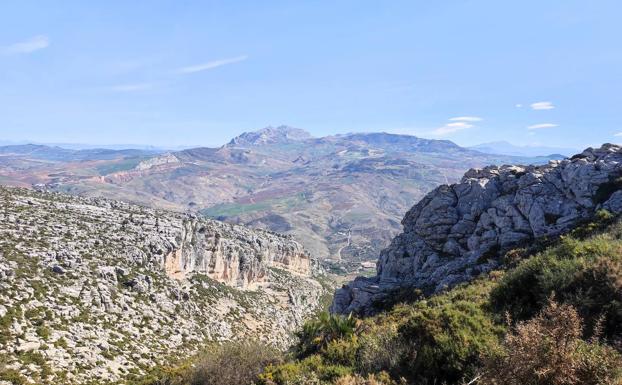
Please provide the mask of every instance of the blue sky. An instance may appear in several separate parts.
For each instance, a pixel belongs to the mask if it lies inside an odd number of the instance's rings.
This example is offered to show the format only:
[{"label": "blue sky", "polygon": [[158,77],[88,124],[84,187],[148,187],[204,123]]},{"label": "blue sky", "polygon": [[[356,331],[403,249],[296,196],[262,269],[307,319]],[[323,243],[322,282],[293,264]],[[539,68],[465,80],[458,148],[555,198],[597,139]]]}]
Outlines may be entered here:
[{"label": "blue sky", "polygon": [[449,139],[465,146],[499,139],[515,143],[578,147],[622,140],[622,81],[622,2],[613,0],[501,1],[484,0],[404,1],[55,1],[4,0],[0,3],[0,141],[72,142],[101,144],[136,143],[163,146],[222,144],[236,134],[270,125],[286,124],[306,129],[317,136],[356,131],[383,131]]}]

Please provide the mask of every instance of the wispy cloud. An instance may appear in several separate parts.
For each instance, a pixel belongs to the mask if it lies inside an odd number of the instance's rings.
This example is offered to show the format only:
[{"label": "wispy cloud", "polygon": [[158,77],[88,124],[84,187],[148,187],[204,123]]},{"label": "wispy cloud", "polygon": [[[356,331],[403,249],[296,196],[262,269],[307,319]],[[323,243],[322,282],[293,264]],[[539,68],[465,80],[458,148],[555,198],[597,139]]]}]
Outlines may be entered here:
[{"label": "wispy cloud", "polygon": [[533,130],[551,128],[558,127],[558,125],[557,124],[547,123],[540,123],[542,124],[537,124],[531,125],[527,127],[529,130]]},{"label": "wispy cloud", "polygon": [[544,102],[539,102],[533,103],[529,106],[534,110],[550,110],[555,108],[555,107],[552,102],[546,101],[542,101]]},{"label": "wispy cloud", "polygon": [[451,121],[471,122],[478,122],[484,120],[480,117],[474,116],[461,116],[459,117],[455,117],[448,119]]},{"label": "wispy cloud", "polygon": [[613,135],[617,137],[622,137],[622,132],[619,132],[615,134]]},{"label": "wispy cloud", "polygon": [[131,92],[142,91],[147,90],[153,88],[154,84],[152,83],[135,83],[131,84],[122,84],[116,85],[109,87],[110,90],[116,92]]},{"label": "wispy cloud", "polygon": [[466,122],[451,122],[453,123],[448,123],[443,126],[436,129],[431,132],[431,135],[442,136],[460,131],[474,127],[474,125]]},{"label": "wispy cloud", "polygon": [[223,59],[211,61],[205,63],[184,67],[180,68],[177,72],[186,74],[199,72],[214,69],[223,66],[240,62],[244,61],[248,59],[248,55],[243,55],[236,57]]},{"label": "wispy cloud", "polygon": [[43,49],[49,46],[50,42],[48,37],[44,35],[38,35],[23,41],[14,43],[6,46],[0,47],[0,53],[7,55],[18,54],[25,54],[34,52],[38,50]]}]

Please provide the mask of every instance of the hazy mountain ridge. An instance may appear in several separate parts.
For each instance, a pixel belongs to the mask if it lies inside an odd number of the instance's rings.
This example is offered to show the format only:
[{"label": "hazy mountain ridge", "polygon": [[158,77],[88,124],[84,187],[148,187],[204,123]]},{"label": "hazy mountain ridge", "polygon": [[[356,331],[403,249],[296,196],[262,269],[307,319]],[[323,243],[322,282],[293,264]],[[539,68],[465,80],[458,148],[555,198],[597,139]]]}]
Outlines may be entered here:
[{"label": "hazy mountain ridge", "polygon": [[581,151],[578,149],[572,148],[545,146],[536,145],[530,146],[520,146],[512,144],[506,141],[497,141],[493,142],[484,143],[469,147],[471,149],[490,154],[498,154],[514,156],[533,157],[553,156],[555,158],[561,158],[573,155]]}]

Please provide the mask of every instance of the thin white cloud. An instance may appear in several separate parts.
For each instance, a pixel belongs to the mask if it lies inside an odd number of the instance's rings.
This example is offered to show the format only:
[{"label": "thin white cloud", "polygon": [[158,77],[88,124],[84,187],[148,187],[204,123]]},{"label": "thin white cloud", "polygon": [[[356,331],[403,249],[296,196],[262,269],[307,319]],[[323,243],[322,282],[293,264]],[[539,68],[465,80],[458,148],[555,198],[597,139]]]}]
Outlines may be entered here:
[{"label": "thin white cloud", "polygon": [[622,137],[622,132],[619,132],[615,134],[613,135],[617,137]]},{"label": "thin white cloud", "polygon": [[452,123],[448,123],[443,126],[436,129],[431,132],[432,135],[442,136],[446,135],[467,129],[474,127],[474,125],[466,122],[454,122]]},{"label": "thin white cloud", "polygon": [[194,73],[214,69],[223,66],[244,61],[248,59],[248,55],[243,55],[241,56],[212,61],[201,64],[191,66],[183,67],[178,70],[179,73]]},{"label": "thin white cloud", "polygon": [[43,49],[49,46],[50,42],[48,37],[44,35],[38,35],[33,37],[26,40],[5,46],[0,48],[0,52],[5,55],[20,54],[25,54],[34,52],[38,50]]},{"label": "thin white cloud", "polygon": [[542,101],[544,102],[539,102],[533,103],[529,106],[534,110],[550,110],[555,108],[555,107],[552,102],[546,101]]},{"label": "thin white cloud", "polygon": [[109,88],[111,91],[118,92],[131,92],[142,91],[147,90],[153,88],[153,84],[151,83],[136,83],[132,84],[121,84],[113,86]]},{"label": "thin white cloud", "polygon": [[540,123],[542,124],[537,124],[531,125],[527,127],[529,130],[533,130],[551,128],[558,127],[558,125],[557,124],[547,123]]},{"label": "thin white cloud", "polygon": [[484,120],[480,117],[474,116],[462,116],[460,117],[455,117],[448,119],[451,121],[474,122],[478,122]]},{"label": "thin white cloud", "polygon": [[523,106],[523,105],[519,103],[514,105],[516,106],[514,107],[518,108],[522,108]]}]

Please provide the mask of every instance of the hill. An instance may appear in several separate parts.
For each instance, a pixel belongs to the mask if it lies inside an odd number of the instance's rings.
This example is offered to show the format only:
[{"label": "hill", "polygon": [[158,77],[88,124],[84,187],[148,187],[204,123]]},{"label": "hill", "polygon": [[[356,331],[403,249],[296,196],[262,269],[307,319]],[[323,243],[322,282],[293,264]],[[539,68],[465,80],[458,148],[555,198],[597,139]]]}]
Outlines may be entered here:
[{"label": "hill", "polygon": [[312,261],[301,245],[287,236],[228,224],[191,215],[157,210],[99,198],[79,198],[61,194],[14,188],[0,188],[0,360],[0,380],[11,378],[16,381],[26,378],[41,384],[85,384],[96,378],[101,381],[116,380],[144,374],[146,369],[175,356],[191,355],[206,342],[253,338],[281,348],[291,344],[293,331],[319,307],[326,290],[315,275]]},{"label": "hill", "polygon": [[572,148],[538,146],[518,146],[505,141],[499,141],[495,142],[489,142],[469,147],[471,149],[490,154],[501,154],[506,155],[532,157],[558,155],[562,157],[566,156],[570,156],[578,152],[578,149]]}]

